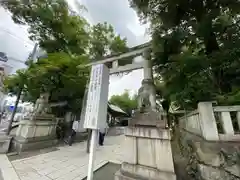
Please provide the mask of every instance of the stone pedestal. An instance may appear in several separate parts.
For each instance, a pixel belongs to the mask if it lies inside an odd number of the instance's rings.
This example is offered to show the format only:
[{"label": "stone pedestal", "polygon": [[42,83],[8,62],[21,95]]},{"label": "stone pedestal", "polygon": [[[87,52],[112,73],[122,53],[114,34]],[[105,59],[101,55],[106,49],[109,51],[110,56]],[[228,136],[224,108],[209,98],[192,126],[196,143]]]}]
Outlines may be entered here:
[{"label": "stone pedestal", "polygon": [[24,151],[29,150],[40,149],[53,146],[57,143],[56,136],[56,130],[57,122],[54,116],[48,115],[46,116],[36,116],[29,118],[27,118],[21,121],[20,122],[19,126],[16,133],[16,137],[14,140],[14,149],[16,149],[18,153]]},{"label": "stone pedestal", "polygon": [[121,166],[121,168],[115,175],[115,180],[146,180],[144,179],[153,180],[176,180],[176,176],[174,170],[172,154],[170,139],[171,140],[170,132],[168,129],[160,128],[155,126],[151,126],[135,125],[137,126],[127,127],[125,132],[126,138],[125,142],[127,143],[125,147],[127,147],[125,154],[126,154],[126,158],[124,162]]}]

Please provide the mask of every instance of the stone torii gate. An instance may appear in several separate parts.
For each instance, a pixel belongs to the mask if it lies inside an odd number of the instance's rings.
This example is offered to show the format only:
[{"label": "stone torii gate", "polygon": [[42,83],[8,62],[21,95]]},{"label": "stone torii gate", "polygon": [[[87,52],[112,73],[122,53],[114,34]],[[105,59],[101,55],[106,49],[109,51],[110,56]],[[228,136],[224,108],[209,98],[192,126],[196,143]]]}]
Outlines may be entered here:
[{"label": "stone torii gate", "polygon": [[[142,86],[140,89],[139,95],[141,94],[138,105],[141,106],[144,100],[145,101],[148,97],[146,96],[149,96],[149,101],[151,102],[144,102],[149,104],[151,104],[152,109],[156,110],[156,94],[154,86],[153,78],[152,65],[152,61],[147,57],[149,54],[151,49],[151,45],[149,41],[148,43],[142,44],[141,45],[130,48],[129,52],[108,56],[110,57],[105,57],[105,59],[88,64],[87,66],[91,66],[99,64],[103,64],[107,65],[108,68],[109,66],[109,75],[113,74],[132,71],[133,70],[142,69],[143,67],[144,73],[144,78],[142,82]],[[119,66],[119,61],[125,61],[123,60],[127,58],[129,61],[129,58],[132,58],[132,63],[121,66]],[[142,56],[144,60],[142,61],[144,62],[137,63],[133,63],[133,59],[138,56]]]},{"label": "stone torii gate", "polygon": [[[109,74],[121,73],[143,68],[144,73],[144,77],[142,81],[142,85],[138,93],[138,111],[133,118],[133,119],[125,131],[126,141],[126,158],[119,171],[115,175],[115,180],[139,180],[143,179],[162,180],[175,180],[176,178],[174,170],[171,146],[170,139],[171,141],[170,131],[164,127],[166,127],[166,117],[164,111],[157,112],[156,107],[156,96],[155,87],[153,79],[152,61],[148,56],[151,49],[151,44],[150,42],[131,48],[129,52],[114,55],[107,57],[103,60],[97,61],[89,64],[86,66],[91,66],[99,64],[105,64],[109,69]],[[123,66],[119,66],[119,62],[131,58],[133,59],[138,56],[143,56],[143,62],[127,64]]]}]

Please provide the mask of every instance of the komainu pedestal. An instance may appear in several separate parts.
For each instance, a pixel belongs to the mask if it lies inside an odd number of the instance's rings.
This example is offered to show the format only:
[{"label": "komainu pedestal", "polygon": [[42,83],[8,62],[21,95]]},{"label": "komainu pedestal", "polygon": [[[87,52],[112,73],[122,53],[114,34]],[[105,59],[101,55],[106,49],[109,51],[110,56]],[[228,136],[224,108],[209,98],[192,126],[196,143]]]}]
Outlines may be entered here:
[{"label": "komainu pedestal", "polygon": [[[174,170],[172,154],[171,145],[171,137],[170,132],[167,128],[166,130],[163,119],[159,118],[159,116],[155,116],[159,113],[149,112],[144,114],[136,116],[135,117],[132,124],[130,122],[130,126],[126,128],[125,133],[126,138],[125,143],[127,143],[125,147],[127,148],[125,154],[125,160],[123,164],[122,162],[121,168],[115,175],[115,180],[176,180],[176,176]],[[149,119],[145,119],[144,122],[142,118],[146,118],[149,117]],[[154,122],[152,118],[156,119]]]},{"label": "komainu pedestal", "polygon": [[30,117],[25,117],[25,119],[21,121],[20,120],[19,126],[16,133],[16,138],[15,136],[14,141],[13,148],[19,153],[30,150],[40,149],[54,146],[57,142],[56,135],[57,120],[56,119],[53,115],[45,115],[37,116],[39,115],[35,115]]}]

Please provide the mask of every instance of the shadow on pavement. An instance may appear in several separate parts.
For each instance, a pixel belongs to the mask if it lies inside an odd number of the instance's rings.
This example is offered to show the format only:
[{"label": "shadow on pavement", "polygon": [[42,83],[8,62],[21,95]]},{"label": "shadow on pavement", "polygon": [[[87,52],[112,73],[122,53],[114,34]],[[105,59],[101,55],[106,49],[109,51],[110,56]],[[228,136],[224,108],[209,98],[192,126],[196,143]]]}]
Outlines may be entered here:
[{"label": "shadow on pavement", "polygon": [[[114,180],[114,176],[116,172],[120,169],[121,165],[119,164],[117,164],[109,162],[108,163],[101,167],[95,171],[94,172],[93,180]],[[87,177],[86,177],[82,180],[87,180]]]}]

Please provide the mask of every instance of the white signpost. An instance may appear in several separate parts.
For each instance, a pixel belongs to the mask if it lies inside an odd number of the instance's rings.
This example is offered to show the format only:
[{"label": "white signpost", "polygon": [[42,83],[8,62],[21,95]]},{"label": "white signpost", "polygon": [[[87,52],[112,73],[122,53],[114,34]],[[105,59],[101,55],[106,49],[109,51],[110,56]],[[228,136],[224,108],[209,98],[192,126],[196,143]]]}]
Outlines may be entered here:
[{"label": "white signpost", "polygon": [[109,71],[108,67],[103,64],[92,65],[91,75],[90,77],[89,90],[87,100],[85,119],[84,124],[84,128],[92,129],[92,132],[90,148],[89,160],[88,171],[88,176],[87,180],[92,180],[93,178],[93,166],[94,162],[95,154],[96,143],[98,135],[98,129],[103,128],[105,128],[106,124],[107,112],[108,97],[109,75]]}]

